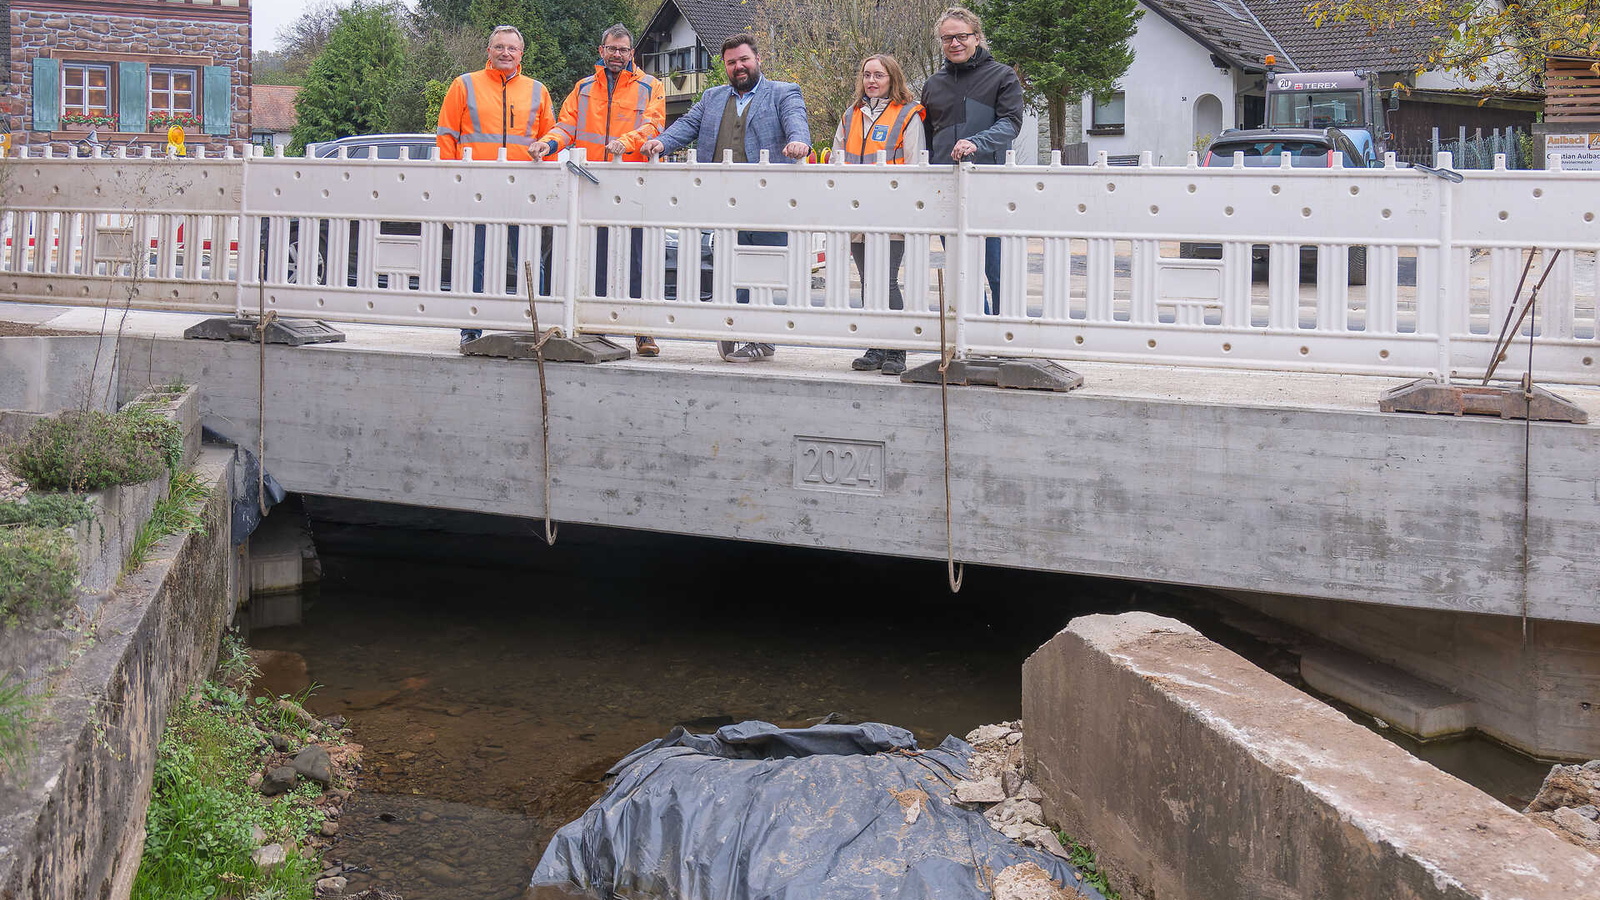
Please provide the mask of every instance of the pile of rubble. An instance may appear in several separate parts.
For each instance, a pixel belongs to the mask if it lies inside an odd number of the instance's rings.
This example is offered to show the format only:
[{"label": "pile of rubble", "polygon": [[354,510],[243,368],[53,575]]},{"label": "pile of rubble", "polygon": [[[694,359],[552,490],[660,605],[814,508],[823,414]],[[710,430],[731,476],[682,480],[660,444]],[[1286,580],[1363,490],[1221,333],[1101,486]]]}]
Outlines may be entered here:
[{"label": "pile of rubble", "polygon": [[1537,795],[1524,811],[1530,818],[1570,842],[1600,855],[1600,759],[1580,765],[1554,765],[1546,777]]},{"label": "pile of rubble", "polygon": [[985,817],[991,826],[1009,838],[1067,859],[1069,854],[1055,834],[1044,822],[1041,804],[1043,795],[1039,788],[1025,778],[1023,773],[1022,722],[1016,721],[981,726],[967,735],[966,740],[975,747],[969,766],[974,780],[959,782],[955,787],[954,798],[958,803],[985,809]]}]

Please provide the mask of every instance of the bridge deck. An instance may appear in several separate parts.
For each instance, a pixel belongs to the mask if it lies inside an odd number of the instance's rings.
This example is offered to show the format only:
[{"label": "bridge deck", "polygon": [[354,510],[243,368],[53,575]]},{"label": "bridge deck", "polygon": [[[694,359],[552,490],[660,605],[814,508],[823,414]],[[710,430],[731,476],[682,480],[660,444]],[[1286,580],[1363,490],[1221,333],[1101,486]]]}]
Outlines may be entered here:
[{"label": "bridge deck", "polygon": [[[1111,364],[1073,364],[1087,384],[1070,395],[964,387],[950,393],[955,557],[997,565],[1446,610],[1600,623],[1600,569],[1592,536],[1600,530],[1600,492],[1593,472],[1597,426],[1533,425],[1527,568],[1522,556],[1524,427],[1519,421],[1379,414],[1375,400],[1397,378],[1245,372]],[[946,548],[942,439],[937,390],[847,368],[856,350],[782,348],[769,363],[722,363],[708,342],[672,341],[659,359],[550,367],[553,512],[561,520],[726,538],[943,559]],[[289,489],[310,493],[524,516],[543,515],[539,411],[532,364],[458,356],[452,330],[350,325],[346,344],[268,349],[267,463]],[[253,345],[180,340],[194,316],[134,312],[124,326],[123,381],[197,382],[208,423],[253,446],[257,413],[257,350]],[[0,317],[66,330],[99,331],[101,312],[0,304]],[[1556,388],[1600,420],[1600,388]]]}]

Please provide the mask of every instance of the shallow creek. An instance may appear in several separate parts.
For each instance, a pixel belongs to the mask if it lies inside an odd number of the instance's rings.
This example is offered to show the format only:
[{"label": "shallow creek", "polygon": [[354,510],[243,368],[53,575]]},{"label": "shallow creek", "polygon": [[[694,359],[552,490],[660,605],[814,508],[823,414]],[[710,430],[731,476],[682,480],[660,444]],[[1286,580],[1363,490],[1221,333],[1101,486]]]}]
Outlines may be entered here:
[{"label": "shallow creek", "polygon": [[[942,564],[564,526],[555,549],[532,536],[462,534],[317,522],[313,525],[324,568],[322,587],[306,599],[303,625],[255,630],[252,646],[301,653],[317,687],[308,705],[319,715],[344,714],[365,751],[364,780],[345,811],[330,858],[354,865],[348,891],[376,887],[431,900],[518,898],[549,836],[600,796],[603,773],[615,760],[680,723],[699,731],[750,718],[803,727],[833,713],[847,721],[881,721],[909,728],[924,745],[1020,714],[1020,666],[1025,657],[1078,614],[1144,609],[1181,618],[1280,675],[1294,672],[1294,660],[1206,618],[1178,596],[1123,583],[969,567],[963,593],[950,596]],[[1536,790],[1540,767],[1507,775],[1511,760],[1466,753],[1483,764],[1491,792],[1503,797]]]}]

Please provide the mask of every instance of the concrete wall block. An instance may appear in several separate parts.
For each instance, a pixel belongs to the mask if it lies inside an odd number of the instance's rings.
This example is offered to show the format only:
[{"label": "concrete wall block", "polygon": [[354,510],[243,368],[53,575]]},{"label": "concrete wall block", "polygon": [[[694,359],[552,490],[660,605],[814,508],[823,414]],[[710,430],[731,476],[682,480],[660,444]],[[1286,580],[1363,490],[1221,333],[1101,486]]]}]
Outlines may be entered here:
[{"label": "concrete wall block", "polygon": [[36,900],[80,900],[87,897],[125,898],[139,861],[155,751],[171,705],[214,666],[217,644],[232,612],[227,523],[231,513],[231,453],[208,451],[197,468],[213,491],[204,511],[205,533],[174,535],[155,546],[150,564],[123,581],[115,603],[103,607],[96,640],[65,672],[40,722],[36,755],[0,796],[7,815],[0,817],[0,897],[27,897]]},{"label": "concrete wall block", "polygon": [[0,409],[48,412],[87,406],[109,412],[114,409],[118,392],[115,359],[116,336],[62,336],[0,336]]},{"label": "concrete wall block", "polygon": [[117,486],[89,494],[95,508],[93,519],[72,527],[79,553],[79,591],[88,594],[101,594],[115,586],[140,531],[157,503],[166,494],[171,476],[164,471],[157,479],[135,485]]},{"label": "concrete wall block", "polygon": [[1516,897],[1537,900],[1600,895],[1600,858],[1567,844],[1481,792],[1435,769],[1174,620],[1143,613],[1079,618],[1029,658],[1022,674],[1027,753],[1035,780],[1046,793],[1046,812],[1074,836],[1089,841],[1124,895],[1145,898],[1380,898],[1404,900]]}]

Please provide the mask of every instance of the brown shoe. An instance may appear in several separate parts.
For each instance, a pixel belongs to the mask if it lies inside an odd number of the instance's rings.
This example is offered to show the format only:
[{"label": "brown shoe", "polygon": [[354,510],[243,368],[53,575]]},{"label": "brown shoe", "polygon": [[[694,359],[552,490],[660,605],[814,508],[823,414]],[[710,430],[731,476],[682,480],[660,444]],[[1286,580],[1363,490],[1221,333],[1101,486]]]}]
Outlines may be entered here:
[{"label": "brown shoe", "polygon": [[659,356],[660,350],[655,340],[649,336],[636,336],[636,354],[642,358],[654,358]]}]

